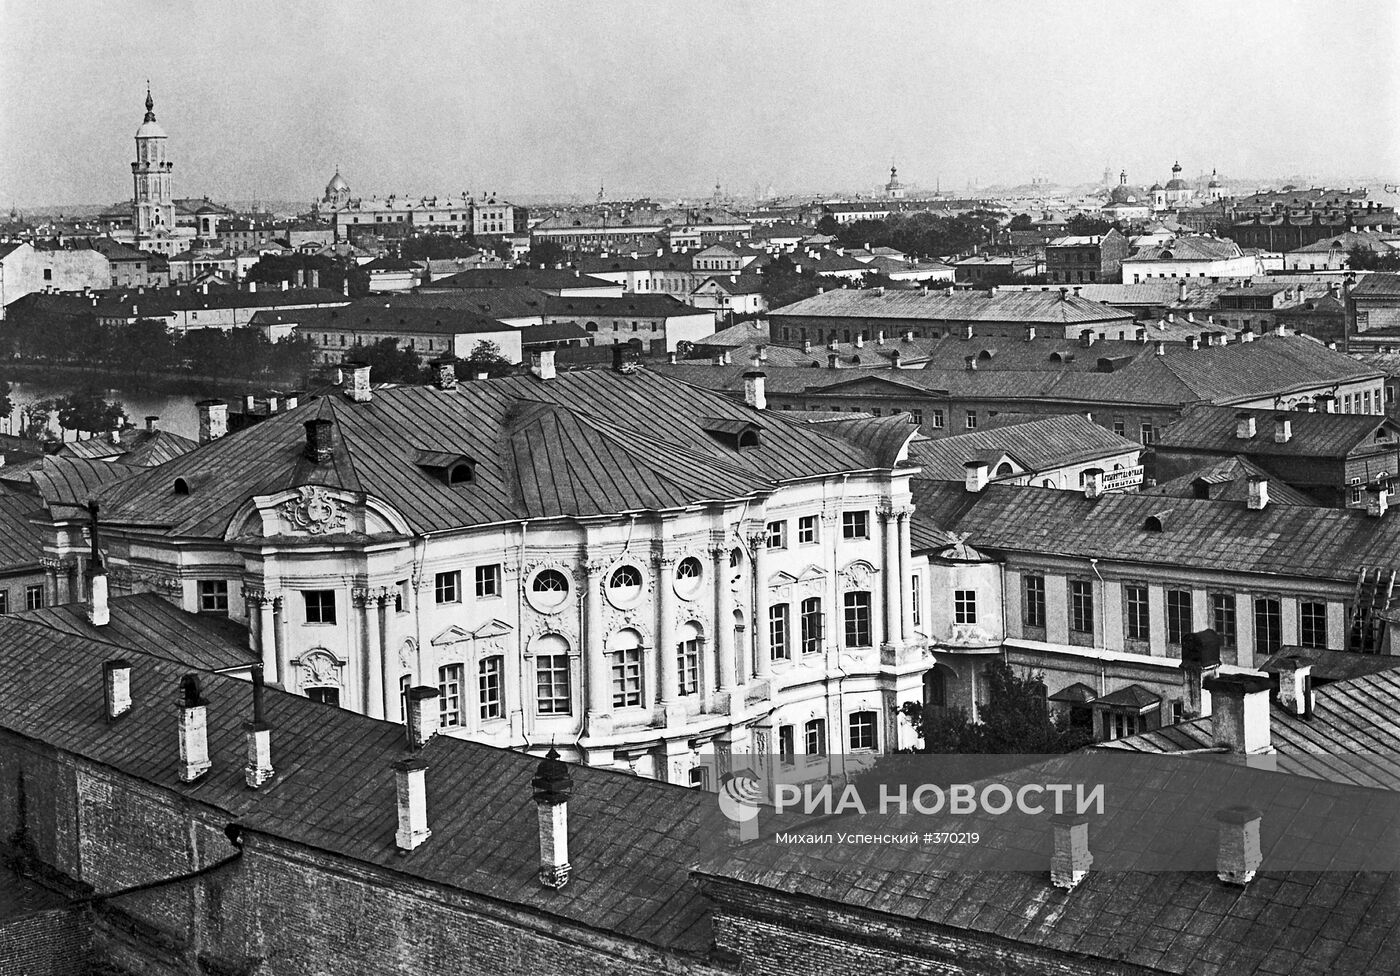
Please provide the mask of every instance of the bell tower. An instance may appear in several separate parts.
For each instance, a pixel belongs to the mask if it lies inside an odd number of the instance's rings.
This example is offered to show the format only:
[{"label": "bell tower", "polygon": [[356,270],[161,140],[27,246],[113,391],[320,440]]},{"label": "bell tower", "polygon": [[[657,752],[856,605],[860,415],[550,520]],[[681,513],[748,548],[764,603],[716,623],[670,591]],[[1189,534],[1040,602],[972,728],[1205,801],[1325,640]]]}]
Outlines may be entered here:
[{"label": "bell tower", "polygon": [[148,87],[145,103],[146,110],[143,122],[135,134],[136,159],[132,164],[133,184],[133,224],[136,246],[142,248],[142,242],[157,237],[167,237],[175,231],[175,218],[170,175],[173,165],[167,158],[167,135],[155,119],[153,98]]}]

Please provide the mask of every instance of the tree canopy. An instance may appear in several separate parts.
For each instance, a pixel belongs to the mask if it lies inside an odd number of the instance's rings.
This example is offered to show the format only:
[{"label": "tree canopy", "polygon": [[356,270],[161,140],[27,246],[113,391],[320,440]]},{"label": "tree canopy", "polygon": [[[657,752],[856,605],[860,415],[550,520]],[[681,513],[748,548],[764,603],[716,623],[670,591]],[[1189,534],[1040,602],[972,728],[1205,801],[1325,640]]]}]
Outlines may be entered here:
[{"label": "tree canopy", "polygon": [[346,360],[364,363],[371,367],[370,376],[377,381],[417,384],[424,381],[424,368],[420,355],[413,348],[400,348],[397,338],[386,338],[368,345],[357,342],[347,354]]},{"label": "tree canopy", "polygon": [[31,413],[42,413],[46,419],[56,413],[59,426],[65,430],[96,434],[118,428],[126,421],[126,414],[121,403],[107,400],[93,389],[81,392],[48,399],[35,404],[31,409]]},{"label": "tree canopy", "polygon": [[1348,256],[1348,265],[1351,270],[1385,271],[1389,272],[1400,271],[1400,252],[1393,252],[1382,254],[1358,244],[1350,250]]},{"label": "tree canopy", "polygon": [[962,215],[948,216],[924,211],[892,214],[880,220],[859,220],[838,228],[837,237],[848,246],[892,247],[908,255],[924,257],[940,257],[972,251],[974,245],[984,246],[995,241],[1000,224],[999,216],[991,211],[977,210]]},{"label": "tree canopy", "polygon": [[990,661],[985,670],[985,700],[979,704],[979,721],[973,721],[965,709],[954,707],[928,712],[920,702],[906,702],[900,708],[924,742],[921,752],[971,754],[1048,754],[1069,752],[1089,744],[1091,736],[1083,730],[1070,727],[1067,720],[1051,715],[1042,674],[1028,671],[1020,673],[1004,661]]}]

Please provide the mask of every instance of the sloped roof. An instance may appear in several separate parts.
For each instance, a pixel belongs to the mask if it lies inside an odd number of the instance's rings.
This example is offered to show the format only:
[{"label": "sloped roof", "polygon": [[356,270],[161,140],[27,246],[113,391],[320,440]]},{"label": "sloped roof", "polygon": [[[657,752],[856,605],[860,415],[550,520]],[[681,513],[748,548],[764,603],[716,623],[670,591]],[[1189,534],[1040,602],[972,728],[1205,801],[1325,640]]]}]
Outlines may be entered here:
[{"label": "sloped roof", "polygon": [[113,444],[109,437],[100,436],[64,444],[59,456],[96,460],[119,458],[125,465],[154,466],[184,454],[198,446],[196,441],[169,431],[127,428],[122,430],[119,444]]},{"label": "sloped roof", "polygon": [[1388,273],[1371,273],[1360,277],[1352,287],[1350,291],[1352,297],[1400,297],[1400,274]]},{"label": "sloped roof", "polygon": [[1190,235],[1177,237],[1164,244],[1145,247],[1125,259],[1125,263],[1141,262],[1182,261],[1212,261],[1240,257],[1242,253],[1238,245],[1232,240]]},{"label": "sloped roof", "polygon": [[42,553],[42,542],[39,529],[29,522],[30,517],[38,514],[39,502],[33,496],[7,491],[0,491],[0,572],[7,573],[27,568],[38,569]]},{"label": "sloped roof", "polygon": [[1188,498],[1198,497],[1197,483],[1205,485],[1210,499],[1244,504],[1249,496],[1249,479],[1254,476],[1268,479],[1270,504],[1316,506],[1317,502],[1246,458],[1235,455],[1207,464],[1196,470],[1149,488],[1140,489],[1142,494]]},{"label": "sloped roof", "polygon": [[546,301],[546,313],[552,315],[564,315],[572,317],[632,317],[665,318],[685,316],[710,315],[708,311],[694,308],[669,295],[627,294],[620,298],[579,296],[549,296]]},{"label": "sloped roof", "polygon": [[1057,325],[1131,320],[1131,314],[1084,298],[1056,293],[1000,291],[993,295],[979,292],[927,293],[912,290],[880,289],[833,289],[769,312],[770,319],[792,316],[821,317],[891,318],[937,322],[1015,321],[1030,324],[1043,323]]},{"label": "sloped roof", "polygon": [[752,344],[768,344],[770,334],[767,322],[744,322],[723,329],[696,341],[696,345],[730,347],[740,347]]},{"label": "sloped roof", "polygon": [[580,288],[617,288],[615,283],[567,269],[506,268],[502,269],[472,269],[432,281],[423,289],[495,289],[507,287],[527,287],[545,290],[554,290]]},{"label": "sloped roof", "polygon": [[1092,459],[1141,450],[1141,444],[1116,434],[1078,414],[1048,417],[1008,426],[1003,426],[935,439],[914,442],[910,448],[910,462],[921,467],[920,479],[942,480],[962,482],[965,477],[964,463],[978,452],[1009,453],[1025,465],[1030,473]]},{"label": "sloped roof", "polygon": [[1091,500],[1076,492],[992,484],[975,496],[970,508],[939,524],[942,528],[969,533],[969,541],[983,550],[1029,552],[1234,572],[1354,581],[1358,565],[1396,565],[1400,542],[1400,519],[1370,517],[1362,510],[1272,504],[1261,510],[1251,510],[1239,502],[1174,497],[1163,532],[1146,529],[1148,515],[1161,515],[1163,499],[1157,495],[1112,493]]},{"label": "sloped roof", "polygon": [[[337,395],[316,399],[248,429],[216,441],[122,485],[103,497],[103,521],[164,527],[174,536],[222,535],[234,511],[250,497],[309,483],[368,493],[394,506],[417,532],[524,519],[595,515],[678,507],[770,489],[783,481],[895,465],[898,456],[886,442],[855,444],[774,412],[761,412],[649,369],[628,373],[594,370],[562,373],[547,382],[523,375],[465,384],[452,391],[407,387],[376,390],[371,403],[355,404]],[[413,461],[419,450],[452,451],[478,459],[473,482],[450,486],[420,470]],[[704,432],[700,417],[760,423],[764,429],[759,448],[739,450]],[[317,416],[333,422],[337,447],[333,462],[318,466],[304,459],[304,422]],[[191,481],[190,495],[175,495],[171,487],[176,476]],[[896,425],[911,435],[914,429],[901,421]]]},{"label": "sloped roof", "polygon": [[44,458],[41,467],[29,476],[52,518],[86,517],[88,502],[98,496],[104,487],[144,472],[149,469],[113,461],[76,458],[62,458],[49,456]]},{"label": "sloped roof", "polygon": [[367,298],[345,306],[307,309],[299,313],[296,321],[299,329],[306,332],[337,331],[360,333],[383,333],[408,332],[452,335],[507,332],[513,328],[493,318],[480,315],[469,309],[393,305]]},{"label": "sloped roof", "polygon": [[[1158,447],[1217,453],[1343,458],[1353,453],[1380,448],[1394,450],[1400,445],[1400,425],[1381,415],[1250,409],[1197,405],[1186,409],[1181,417],[1159,432]],[[1247,438],[1236,437],[1237,418],[1245,413],[1255,421],[1255,435]],[[1286,443],[1275,441],[1275,416],[1288,419],[1291,433]],[[1383,430],[1389,435],[1384,441],[1377,441],[1375,435]]]},{"label": "sloped roof", "polygon": [[200,675],[201,693],[208,703],[210,772],[191,785],[177,780],[170,708],[188,666],[146,654],[141,639],[121,640],[122,656],[132,663],[132,709],[121,721],[120,734],[104,719],[101,661],[112,656],[113,645],[18,618],[0,618],[0,643],[7,649],[0,675],[0,724],[11,732],[79,756],[159,788],[239,825],[397,874],[679,952],[702,953],[712,944],[707,903],[690,878],[712,797],[691,789],[586,766],[569,766],[575,789],[569,805],[572,875],[567,888],[546,890],[538,882],[539,847],[530,782],[540,762],[536,756],[438,735],[416,754],[429,768],[425,783],[434,834],[411,854],[400,853],[395,842],[394,763],[406,752],[402,725],[368,718],[269,687],[265,694],[265,717],[273,729],[276,778],[259,790],[248,790],[244,780],[246,749],[244,722],[252,713],[248,681],[207,672]]},{"label": "sloped roof", "polygon": [[500,320],[533,317],[542,319],[546,309],[547,294],[534,288],[519,286],[511,286],[497,289],[434,291],[406,293],[391,293],[376,297],[384,305],[391,307],[449,308],[467,310],[482,316]]}]

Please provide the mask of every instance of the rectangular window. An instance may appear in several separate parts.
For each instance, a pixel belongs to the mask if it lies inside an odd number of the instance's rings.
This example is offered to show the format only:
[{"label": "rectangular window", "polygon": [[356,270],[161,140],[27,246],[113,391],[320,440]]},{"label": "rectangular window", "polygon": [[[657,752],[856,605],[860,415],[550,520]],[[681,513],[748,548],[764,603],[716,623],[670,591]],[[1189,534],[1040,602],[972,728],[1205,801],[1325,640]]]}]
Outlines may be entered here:
[{"label": "rectangular window", "polygon": [[456,603],[460,601],[460,571],[438,572],[435,577],[435,603],[440,604]]},{"label": "rectangular window", "polygon": [[1237,644],[1237,629],[1236,602],[1233,594],[1213,593],[1211,597],[1212,617],[1212,626],[1220,640],[1223,647],[1234,648]]},{"label": "rectangular window", "polygon": [[1140,442],[1145,445],[1155,444],[1156,440],[1156,432],[1153,424],[1144,422],[1140,427],[1140,434],[1141,432]]},{"label": "rectangular window", "polygon": [[808,756],[825,756],[827,752],[827,744],[826,723],[824,719],[811,719],[804,724],[805,751]]},{"label": "rectangular window", "polygon": [[872,645],[871,619],[871,594],[865,591],[853,591],[845,594],[843,599],[845,630],[845,646],[849,648],[854,647],[868,647]]},{"label": "rectangular window", "polygon": [[537,691],[537,712],[541,715],[566,715],[571,713],[570,669],[569,656],[565,653],[538,655],[536,659]]},{"label": "rectangular window", "polygon": [[976,411],[966,410],[965,425],[966,429],[970,430],[977,429],[978,425],[978,417]]},{"label": "rectangular window", "polygon": [[916,626],[921,626],[921,588],[920,577],[916,575],[911,578],[911,583],[910,602],[912,623]]},{"label": "rectangular window", "polygon": [[1124,436],[1126,429],[1124,419],[1117,417],[1115,417],[1112,424],[1113,433],[1119,436]]},{"label": "rectangular window", "polygon": [[439,667],[440,717],[440,725],[445,728],[461,726],[461,694],[463,679],[463,666],[458,664]]},{"label": "rectangular window", "polygon": [[923,425],[923,411],[919,409],[910,409],[910,418],[912,424],[919,425]]},{"label": "rectangular window", "polygon": [[870,538],[869,521],[869,511],[852,511],[842,513],[842,528],[843,538],[849,540]]},{"label": "rectangular window", "polygon": [[1269,656],[1278,652],[1281,647],[1281,605],[1279,599],[1271,597],[1256,598],[1254,606],[1255,648],[1257,655]]},{"label": "rectangular window", "polygon": [[501,597],[501,567],[499,563],[475,567],[475,592],[478,599]]},{"label": "rectangular window", "polygon": [[306,614],[306,623],[311,624],[336,624],[336,609],[335,590],[311,590],[303,592]]},{"label": "rectangular window", "polygon": [[406,613],[409,605],[409,580],[401,580],[396,583],[394,595],[394,604],[396,613]]},{"label": "rectangular window", "polygon": [[798,542],[803,545],[816,544],[819,540],[819,521],[816,515],[798,517]]},{"label": "rectangular window", "polygon": [[698,682],[700,651],[700,640],[698,637],[686,641],[680,642],[677,649],[678,659],[679,683],[678,693],[682,696],[696,694],[698,690]]},{"label": "rectangular window", "polygon": [[800,622],[802,649],[803,654],[818,653],[822,650],[823,632],[823,617],[822,606],[820,598],[809,598],[802,601],[800,608],[801,614]]},{"label": "rectangular window", "polygon": [[782,765],[789,766],[793,765],[795,761],[795,727],[791,725],[780,725],[778,729],[778,748],[779,760]]},{"label": "rectangular window", "polygon": [[228,582],[224,580],[200,580],[197,584],[199,613],[227,615],[229,608],[229,601]]},{"label": "rectangular window", "polygon": [[709,788],[709,774],[708,767],[697,765],[691,767],[688,774],[688,779],[690,787],[696,789],[705,790]]},{"label": "rectangular window", "polygon": [[1083,635],[1092,635],[1094,631],[1093,610],[1093,595],[1090,581],[1072,580],[1071,584],[1070,631]]},{"label": "rectangular window", "polygon": [[768,617],[770,648],[772,658],[785,660],[790,658],[789,638],[790,618],[790,604],[783,603],[769,606]]},{"label": "rectangular window", "polygon": [[977,602],[975,590],[955,590],[955,624],[977,624]]},{"label": "rectangular window", "polygon": [[1191,592],[1187,590],[1174,590],[1166,591],[1166,611],[1167,641],[1169,645],[1180,646],[1185,636],[1191,632],[1192,602]]},{"label": "rectangular window", "polygon": [[935,429],[944,429],[944,413],[942,409],[933,409],[931,412],[931,427]]},{"label": "rectangular window", "polygon": [[8,607],[8,600],[9,594],[8,590],[0,590],[0,614],[5,614],[9,612]]},{"label": "rectangular window", "polygon": [[42,583],[25,587],[26,609],[31,610],[42,608],[44,605],[44,591]]},{"label": "rectangular window", "polygon": [[770,550],[787,549],[787,521],[778,521],[768,522],[766,526],[766,548]]},{"label": "rectangular window", "polygon": [[1150,639],[1150,618],[1147,586],[1139,585],[1128,585],[1124,587],[1127,617],[1126,622],[1126,635],[1129,640],[1146,641]]},{"label": "rectangular window", "polygon": [[407,723],[407,695],[411,684],[412,678],[411,674],[403,674],[399,680],[400,702],[400,723]]},{"label": "rectangular window", "polygon": [[872,711],[853,712],[849,717],[850,746],[851,750],[876,750],[878,746],[876,723],[876,713]]},{"label": "rectangular window", "polygon": [[1299,642],[1303,647],[1320,649],[1327,647],[1327,610],[1325,602],[1305,601],[1299,604],[1300,619],[1299,634]]},{"label": "rectangular window", "polygon": [[1026,575],[1024,579],[1023,624],[1027,627],[1043,629],[1046,625],[1046,590],[1044,577],[1040,575]]},{"label": "rectangular window", "polygon": [[493,655],[480,659],[478,670],[479,715],[484,720],[503,718],[503,656]]},{"label": "rectangular window", "polygon": [[638,707],[642,704],[642,678],[641,674],[642,652],[641,647],[633,647],[610,652],[611,661],[613,696],[613,708]]}]

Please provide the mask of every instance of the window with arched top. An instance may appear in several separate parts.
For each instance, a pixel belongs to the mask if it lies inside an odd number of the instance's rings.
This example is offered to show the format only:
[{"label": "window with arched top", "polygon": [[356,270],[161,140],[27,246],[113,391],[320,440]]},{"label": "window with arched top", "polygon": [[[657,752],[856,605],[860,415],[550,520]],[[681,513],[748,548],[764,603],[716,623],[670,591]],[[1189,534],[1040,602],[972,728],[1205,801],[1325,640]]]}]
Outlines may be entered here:
[{"label": "window with arched top", "polygon": [[614,634],[607,644],[612,683],[613,708],[639,707],[643,704],[644,693],[643,684],[643,644],[641,634],[634,629],[626,628]]},{"label": "window with arched top", "polygon": [[181,477],[174,480],[173,491],[176,495],[186,496],[190,494],[190,487],[188,482],[185,478]]},{"label": "window with arched top", "polygon": [[1009,462],[1003,462],[995,469],[994,476],[999,477],[1013,474],[1014,470],[1012,466]]},{"label": "window with arched top", "polygon": [[468,483],[474,481],[474,471],[472,465],[464,462],[453,466],[448,470],[448,485],[454,485]]}]

